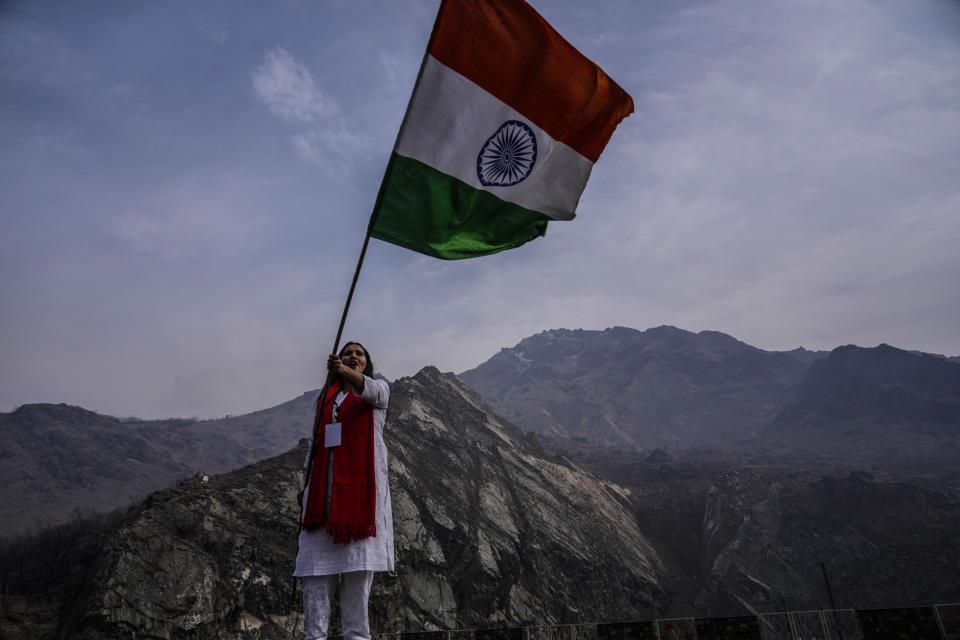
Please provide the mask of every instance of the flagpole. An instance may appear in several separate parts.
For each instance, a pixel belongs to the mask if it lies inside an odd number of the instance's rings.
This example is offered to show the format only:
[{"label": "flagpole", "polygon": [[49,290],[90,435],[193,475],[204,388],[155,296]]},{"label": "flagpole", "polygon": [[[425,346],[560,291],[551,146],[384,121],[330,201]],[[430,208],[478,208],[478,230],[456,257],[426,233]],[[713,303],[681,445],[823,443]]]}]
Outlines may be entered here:
[{"label": "flagpole", "polygon": [[[331,353],[337,353],[352,299],[370,240],[370,228],[373,219],[367,230],[349,290]],[[331,375],[329,371],[319,398],[319,408],[317,412],[313,432],[313,441],[305,476],[304,487],[307,486],[312,468],[312,463],[317,449],[316,432],[323,413],[327,392],[331,383]]]}]

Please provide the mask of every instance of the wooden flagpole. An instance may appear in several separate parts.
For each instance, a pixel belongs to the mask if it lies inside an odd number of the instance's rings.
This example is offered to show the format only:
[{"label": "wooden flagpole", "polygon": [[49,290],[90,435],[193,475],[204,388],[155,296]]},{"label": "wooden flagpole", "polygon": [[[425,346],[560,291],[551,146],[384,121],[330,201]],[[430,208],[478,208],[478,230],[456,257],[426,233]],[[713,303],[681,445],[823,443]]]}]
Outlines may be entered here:
[{"label": "wooden flagpole", "polygon": [[[352,280],[331,353],[337,353],[352,299],[370,240],[370,228],[368,228]],[[308,484],[314,456],[317,450],[316,433],[318,425],[315,420],[313,435],[313,441],[305,477],[304,488]],[[331,377],[329,371],[319,399],[319,407],[316,420],[321,420],[328,390],[331,383]]]},{"label": "wooden flagpole", "polygon": [[[331,353],[337,353],[352,299],[370,240],[370,231],[373,219],[368,227],[354,274],[352,280],[337,332],[333,348]],[[308,485],[314,456],[317,450],[317,435],[318,421],[322,419],[326,398],[331,382],[329,371],[318,401],[319,405],[313,429],[313,440],[305,475],[304,488]]]}]

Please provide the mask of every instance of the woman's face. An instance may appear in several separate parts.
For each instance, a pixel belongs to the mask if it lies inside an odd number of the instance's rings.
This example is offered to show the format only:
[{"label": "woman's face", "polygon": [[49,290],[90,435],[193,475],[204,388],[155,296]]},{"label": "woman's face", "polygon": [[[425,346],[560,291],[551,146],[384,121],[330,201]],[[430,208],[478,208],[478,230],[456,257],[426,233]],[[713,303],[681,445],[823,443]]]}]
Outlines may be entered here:
[{"label": "woman's face", "polygon": [[362,374],[366,368],[367,364],[367,359],[363,348],[357,344],[348,344],[344,349],[340,357],[342,364]]}]

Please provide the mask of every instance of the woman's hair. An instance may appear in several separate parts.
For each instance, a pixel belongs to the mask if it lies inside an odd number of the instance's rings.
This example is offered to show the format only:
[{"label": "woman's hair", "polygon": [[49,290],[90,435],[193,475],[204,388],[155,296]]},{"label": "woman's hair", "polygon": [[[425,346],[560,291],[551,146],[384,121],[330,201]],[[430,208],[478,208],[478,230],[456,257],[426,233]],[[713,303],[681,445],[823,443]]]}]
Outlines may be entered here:
[{"label": "woman's hair", "polygon": [[368,350],[361,344],[357,342],[347,342],[341,349],[338,355],[342,357],[348,346],[353,345],[359,346],[363,350],[366,360],[366,366],[362,374],[371,378],[374,376],[374,366]]}]

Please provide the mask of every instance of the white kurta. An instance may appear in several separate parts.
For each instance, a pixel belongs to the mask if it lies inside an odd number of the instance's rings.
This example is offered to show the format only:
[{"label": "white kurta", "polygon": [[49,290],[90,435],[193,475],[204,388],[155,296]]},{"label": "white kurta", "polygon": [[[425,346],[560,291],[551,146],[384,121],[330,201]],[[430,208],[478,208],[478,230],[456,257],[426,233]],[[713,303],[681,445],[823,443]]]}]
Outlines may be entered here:
[{"label": "white kurta", "polygon": [[[364,389],[359,397],[374,407],[374,446],[376,493],[376,536],[344,544],[335,544],[323,525],[311,531],[301,530],[294,576],[314,576],[366,570],[371,571],[393,571],[395,559],[392,510],[388,480],[387,450],[383,436],[389,396],[389,386],[386,381],[365,376]],[[303,505],[307,505],[307,490],[303,497]],[[337,464],[335,451],[332,464]]]}]

